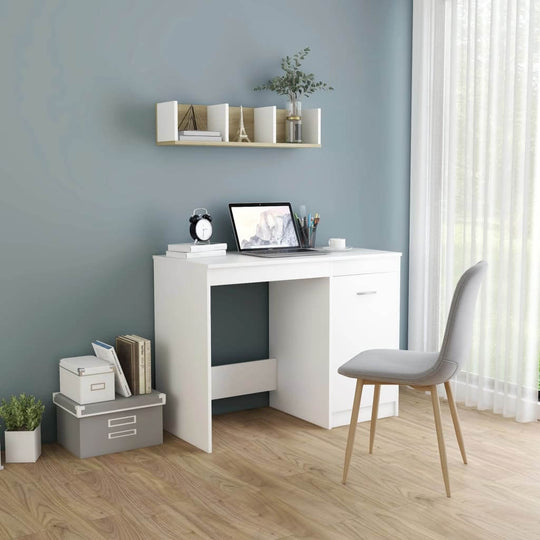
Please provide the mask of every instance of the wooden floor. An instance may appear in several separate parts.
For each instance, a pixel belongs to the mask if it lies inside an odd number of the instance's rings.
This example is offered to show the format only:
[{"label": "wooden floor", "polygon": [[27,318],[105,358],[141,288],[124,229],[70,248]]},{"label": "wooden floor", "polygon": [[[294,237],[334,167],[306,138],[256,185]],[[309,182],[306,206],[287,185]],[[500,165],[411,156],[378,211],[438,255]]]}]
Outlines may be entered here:
[{"label": "wooden floor", "polygon": [[486,413],[459,408],[469,461],[469,465],[462,464],[446,403],[442,404],[453,498],[446,498],[441,474],[429,397],[411,390],[402,390],[400,417],[379,421],[373,456],[368,455],[368,423],[359,424],[347,487],[340,484],[347,428],[325,430],[271,409],[258,409],[214,418],[214,454],[208,455],[167,434],[163,446],[95,458],[79,460],[57,445],[44,445],[42,456],[36,464],[8,464],[0,474],[0,539],[9,538],[229,538],[377,538],[540,539],[540,424],[521,424]]}]

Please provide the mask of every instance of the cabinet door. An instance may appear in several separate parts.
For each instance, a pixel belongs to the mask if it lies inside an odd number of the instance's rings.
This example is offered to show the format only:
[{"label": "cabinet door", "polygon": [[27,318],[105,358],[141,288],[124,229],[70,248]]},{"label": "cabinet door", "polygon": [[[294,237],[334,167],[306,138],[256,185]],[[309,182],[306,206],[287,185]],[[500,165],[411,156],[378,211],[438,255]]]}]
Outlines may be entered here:
[{"label": "cabinet door", "polygon": [[[332,300],[331,344],[332,412],[350,411],[354,394],[355,380],[339,375],[336,369],[363,350],[379,348],[399,348],[399,272],[334,277],[332,281],[331,302]],[[382,387],[381,402],[396,400],[396,393],[393,387]],[[366,387],[363,394],[362,406],[371,404],[372,387]]]}]

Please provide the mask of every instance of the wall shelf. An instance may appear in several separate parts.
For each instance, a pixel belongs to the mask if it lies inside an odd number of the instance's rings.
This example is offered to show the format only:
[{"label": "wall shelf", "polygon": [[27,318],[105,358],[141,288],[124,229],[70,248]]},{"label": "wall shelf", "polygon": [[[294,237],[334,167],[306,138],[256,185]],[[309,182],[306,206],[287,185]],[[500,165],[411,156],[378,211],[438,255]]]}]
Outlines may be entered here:
[{"label": "wall shelf", "polygon": [[208,142],[186,141],[170,141],[168,142],[157,142],[157,146],[207,146],[222,147],[271,148],[321,148],[321,144],[297,143],[269,143],[253,142],[249,143],[245,142]]},{"label": "wall shelf", "polygon": [[240,107],[231,107],[227,104],[209,105],[194,105],[198,128],[202,130],[219,131],[224,139],[220,142],[194,141],[178,141],[178,124],[190,106],[189,104],[180,104],[176,101],[156,103],[156,144],[160,146],[202,146],[225,147],[280,148],[321,148],[321,109],[308,109],[303,111],[302,118],[302,131],[303,143],[285,143],[285,121],[287,114],[286,109],[278,109],[274,106],[257,108],[243,107],[244,125],[249,138],[252,142],[238,142],[229,140],[235,138],[239,128],[240,112]]}]

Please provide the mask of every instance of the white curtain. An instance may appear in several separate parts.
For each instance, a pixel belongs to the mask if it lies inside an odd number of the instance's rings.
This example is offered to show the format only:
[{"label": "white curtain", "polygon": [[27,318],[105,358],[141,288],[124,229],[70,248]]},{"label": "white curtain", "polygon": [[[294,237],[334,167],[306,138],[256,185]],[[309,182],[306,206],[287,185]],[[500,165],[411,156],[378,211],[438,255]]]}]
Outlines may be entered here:
[{"label": "white curtain", "polygon": [[489,267],[476,310],[473,347],[466,365],[453,383],[456,398],[468,405],[514,417],[519,421],[533,421],[539,417],[538,394],[540,350],[540,38],[540,0],[415,0],[413,18],[413,81],[411,159],[411,215],[409,317],[409,349],[438,351],[455,284],[464,270],[479,260],[487,260]]}]

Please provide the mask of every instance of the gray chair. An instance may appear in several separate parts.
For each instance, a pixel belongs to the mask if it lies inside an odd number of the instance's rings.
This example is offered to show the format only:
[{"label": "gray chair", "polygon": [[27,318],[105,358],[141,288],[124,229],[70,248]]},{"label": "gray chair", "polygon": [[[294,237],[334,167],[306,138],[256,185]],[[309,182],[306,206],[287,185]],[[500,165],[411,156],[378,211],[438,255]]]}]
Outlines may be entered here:
[{"label": "gray chair", "polygon": [[371,420],[369,453],[372,453],[377,419],[380,388],[382,384],[406,385],[422,391],[429,391],[432,399],[441,465],[447,496],[450,497],[450,485],[437,389],[437,385],[444,383],[457,439],[463,460],[466,465],[467,460],[456,408],[449,381],[458,371],[471,345],[474,309],[480,287],[488,265],[482,261],[466,271],[458,282],[452,301],[442,346],[439,353],[376,349],[362,352],[341,366],[337,371],[342,375],[357,379],[344,465],[343,483],[346,482],[354,441],[362,392],[364,384],[374,384],[374,390],[372,414]]}]

